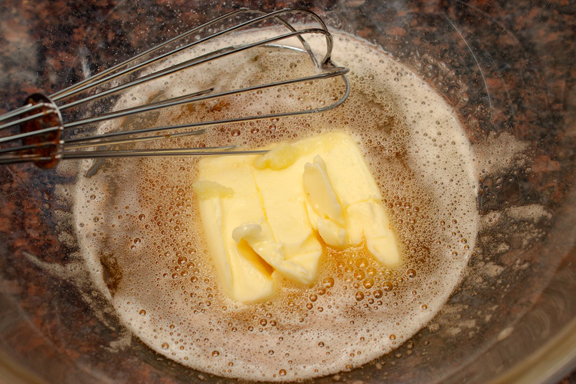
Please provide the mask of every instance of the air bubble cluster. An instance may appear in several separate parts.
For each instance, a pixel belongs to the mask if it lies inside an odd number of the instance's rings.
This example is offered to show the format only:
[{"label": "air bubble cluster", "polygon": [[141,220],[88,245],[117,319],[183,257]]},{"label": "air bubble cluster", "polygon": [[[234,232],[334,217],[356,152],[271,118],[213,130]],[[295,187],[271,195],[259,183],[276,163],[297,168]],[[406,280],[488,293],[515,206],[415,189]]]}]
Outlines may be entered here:
[{"label": "air bubble cluster", "polygon": [[[78,182],[75,209],[76,227],[86,265],[102,265],[101,271],[93,267],[93,278],[110,299],[124,325],[153,350],[186,366],[220,376],[263,381],[292,381],[330,374],[361,365],[396,348],[431,320],[456,286],[473,247],[477,229],[476,184],[471,167],[471,149],[452,109],[422,80],[380,50],[355,37],[336,32],[334,61],[349,68],[352,93],[345,105],[326,113],[214,126],[206,134],[138,144],[133,147],[206,147],[233,144],[243,148],[255,148],[279,141],[292,141],[334,130],[347,130],[357,139],[382,192],[384,202],[402,248],[403,264],[394,269],[386,268],[371,257],[364,247],[344,250],[328,249],[321,262],[318,279],[310,286],[302,286],[276,275],[277,295],[268,301],[249,304],[238,303],[224,295],[207,249],[193,190],[198,158],[153,158],[112,161]],[[284,110],[313,108],[339,98],[344,90],[338,78],[320,82],[311,82],[173,108],[140,118],[102,125],[101,132],[132,128],[144,124],[167,125],[226,118],[255,113],[267,114]],[[245,86],[304,70],[308,57],[296,51],[282,54],[250,51],[234,58],[241,66],[228,61],[211,63],[208,71],[183,72],[157,84],[147,84],[120,97],[117,108],[127,108],[143,102],[222,85]],[[239,43],[243,35],[216,42],[214,48]],[[183,56],[170,59],[164,66],[187,59]],[[87,161],[83,166],[87,170],[94,165]],[[311,39],[313,47],[321,41]]]}]

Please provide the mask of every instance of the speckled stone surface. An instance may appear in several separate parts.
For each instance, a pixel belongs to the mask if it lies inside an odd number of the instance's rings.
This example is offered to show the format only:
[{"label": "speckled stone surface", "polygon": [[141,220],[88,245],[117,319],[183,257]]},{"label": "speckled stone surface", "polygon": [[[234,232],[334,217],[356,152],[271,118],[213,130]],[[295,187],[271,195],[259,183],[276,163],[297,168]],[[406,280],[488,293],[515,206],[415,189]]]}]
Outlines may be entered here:
[{"label": "speckled stone surface", "polygon": [[[378,43],[436,87],[458,111],[473,143],[492,133],[510,132],[520,139],[536,143],[530,166],[501,180],[483,179],[479,202],[481,212],[486,213],[503,206],[538,202],[564,216],[574,215],[564,205],[574,180],[576,121],[576,3],[566,0],[548,2],[510,1],[487,1],[367,2],[363,0],[337,1],[328,0],[288,2],[271,0],[257,3],[259,8],[305,7],[326,14],[328,23]],[[70,228],[56,228],[49,211],[70,209],[54,197],[54,185],[72,182],[75,176],[41,171],[30,165],[0,167],[0,357],[7,357],[35,374],[28,379],[60,383],[120,382],[125,383],[181,383],[219,380],[184,368],[158,356],[134,339],[130,347],[112,353],[109,346],[126,335],[114,316],[97,320],[71,281],[64,281],[31,262],[26,253],[58,268],[67,268],[68,254],[75,249],[63,244],[58,234]],[[177,34],[205,20],[251,2],[210,2],[147,0],[130,3],[99,0],[34,2],[6,0],[0,6],[0,109],[7,110],[20,105],[27,94],[42,90],[50,93],[80,80],[89,74],[130,57],[142,48]],[[400,351],[414,366],[425,367],[431,354],[450,357],[450,350],[464,341],[426,329],[415,337],[416,348],[408,346]],[[324,382],[395,381],[395,357],[388,357],[368,367],[370,374],[352,372],[318,380]],[[538,283],[523,281],[524,275],[510,279],[527,293],[521,298],[509,293],[509,316],[518,317],[539,300]],[[468,292],[465,285],[452,299],[483,304],[483,292]],[[483,341],[496,337],[488,326],[475,340],[465,341],[480,348]],[[531,250],[522,257],[536,266],[545,264],[538,252]],[[573,249],[566,254],[562,267],[568,271],[576,255]],[[0,362],[0,372],[16,373],[16,365]],[[355,18],[337,17],[347,7],[355,12]],[[576,384],[576,372],[562,380],[561,384]],[[500,262],[513,264],[515,255],[503,256]],[[456,356],[452,368],[466,362]],[[389,375],[381,375],[383,365],[389,368]],[[452,382],[467,382],[465,377]]]}]

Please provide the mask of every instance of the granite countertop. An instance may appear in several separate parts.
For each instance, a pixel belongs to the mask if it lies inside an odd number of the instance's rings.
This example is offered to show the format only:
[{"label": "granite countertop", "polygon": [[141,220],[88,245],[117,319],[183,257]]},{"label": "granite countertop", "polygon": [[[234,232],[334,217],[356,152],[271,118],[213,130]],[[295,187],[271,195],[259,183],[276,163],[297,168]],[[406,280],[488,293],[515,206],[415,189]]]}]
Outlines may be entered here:
[{"label": "granite countertop", "polygon": [[[138,359],[146,354],[137,348],[138,357],[119,355],[111,362],[103,349],[95,349],[93,345],[108,344],[121,336],[121,330],[114,334],[90,317],[88,306],[74,293],[71,285],[54,279],[27,264],[18,257],[18,247],[26,244],[32,252],[48,255],[44,261],[64,265],[68,251],[40,219],[45,206],[59,208],[58,203],[51,200],[50,189],[42,187],[54,182],[36,172],[34,181],[28,172],[0,167],[0,247],[0,270],[11,281],[27,281],[21,285],[2,282],[0,289],[25,298],[17,309],[9,299],[0,296],[0,339],[15,350],[14,357],[28,361],[29,367],[41,369],[54,377],[70,380],[68,373],[58,369],[57,364],[77,370],[78,383],[91,383],[100,381],[98,374],[91,376],[74,366],[75,359],[87,356],[94,359],[96,368],[104,371],[110,366],[119,371],[126,371],[127,382],[161,382],[169,384],[184,382],[177,367],[170,366],[161,368],[170,371],[176,379],[165,379],[153,358],[145,363]],[[87,73],[99,70],[99,66],[133,54],[154,28],[169,30],[175,19],[184,25],[197,24],[197,15],[189,8],[194,6],[183,0],[143,0],[134,3],[134,14],[120,16],[113,10],[126,2],[111,0],[64,1],[60,0],[41,2],[6,0],[0,6],[0,110],[13,108],[21,104],[26,95],[42,90],[51,92],[78,81]],[[407,13],[436,13],[458,17],[465,8],[487,18],[507,32],[500,38],[504,44],[519,46],[533,69],[524,79],[528,84],[535,79],[556,125],[566,128],[561,134],[573,139],[576,132],[576,2],[568,0],[556,0],[551,2],[474,0],[469,2],[442,0],[410,2],[405,10],[396,10],[394,16],[401,17]],[[311,2],[304,0],[288,3],[282,0],[260,1],[263,8],[310,7]],[[401,28],[386,30],[390,44],[396,44],[407,32]],[[317,0],[312,8],[320,9],[338,7],[340,3],[332,0]],[[158,9],[158,13],[135,22],[140,11],[153,7]],[[27,327],[12,320],[24,313],[36,327]],[[371,11],[364,0],[343,2],[352,7],[365,7],[365,14]],[[215,2],[209,11],[219,15],[228,5]],[[576,384],[576,370],[558,383]],[[57,317],[52,311],[67,306],[68,318]],[[66,292],[65,298],[51,298],[51,288]],[[130,42],[128,47],[116,47],[114,41],[119,37]],[[105,34],[99,29],[101,25],[110,25]],[[360,35],[369,35],[375,31],[360,31]],[[552,167],[550,158],[544,160],[545,165]],[[70,334],[83,336],[72,338],[61,337]],[[241,0],[235,3],[242,5],[249,2]],[[103,46],[112,52],[108,57]],[[496,81],[488,75],[486,82]],[[200,373],[197,380],[205,380]],[[38,359],[39,354],[47,358]]]},{"label": "granite countertop", "polygon": [[572,384],[576,383],[576,371],[574,371],[559,382],[559,384]]}]

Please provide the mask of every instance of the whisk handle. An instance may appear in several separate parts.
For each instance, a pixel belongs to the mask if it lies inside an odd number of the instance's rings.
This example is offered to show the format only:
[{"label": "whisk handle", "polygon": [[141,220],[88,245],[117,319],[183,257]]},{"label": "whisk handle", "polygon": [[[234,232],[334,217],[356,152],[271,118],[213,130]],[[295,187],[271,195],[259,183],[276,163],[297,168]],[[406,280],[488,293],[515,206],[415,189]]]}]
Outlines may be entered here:
[{"label": "whisk handle", "polygon": [[43,104],[39,109],[35,109],[21,114],[21,120],[35,115],[41,116],[20,123],[20,130],[22,134],[37,132],[39,133],[22,138],[24,144],[31,147],[25,155],[30,156],[38,157],[38,160],[34,162],[37,166],[43,169],[50,169],[57,165],[62,157],[64,146],[64,142],[61,138],[63,127],[62,117],[59,109],[53,101],[46,95],[39,93],[34,93],[26,98],[24,105],[34,105]]}]

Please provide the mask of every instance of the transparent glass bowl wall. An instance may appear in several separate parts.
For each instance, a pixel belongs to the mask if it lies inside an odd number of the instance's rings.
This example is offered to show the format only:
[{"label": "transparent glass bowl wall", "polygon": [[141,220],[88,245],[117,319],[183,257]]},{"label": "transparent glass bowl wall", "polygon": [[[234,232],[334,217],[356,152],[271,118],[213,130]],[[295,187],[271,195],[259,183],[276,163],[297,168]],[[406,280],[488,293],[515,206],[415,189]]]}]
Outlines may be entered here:
[{"label": "transparent glass bowl wall", "polygon": [[[150,46],[242,5],[268,10],[288,6],[304,6],[321,14],[330,26],[358,35],[380,46],[432,84],[457,110],[473,144],[505,133],[528,144],[523,164],[496,178],[480,179],[479,209],[486,221],[499,215],[500,222],[485,226],[478,237],[478,245],[466,277],[443,311],[425,328],[395,352],[353,371],[315,381],[321,383],[362,380],[368,382],[486,382],[490,381],[553,382],[573,367],[576,347],[576,273],[574,192],[572,187],[574,174],[573,143],[570,129],[575,111],[570,91],[573,83],[568,56],[570,49],[562,9],[545,8],[535,11],[531,5],[516,2],[507,9],[497,5],[431,4],[412,2],[380,3],[360,0],[347,2],[263,3],[160,2],[142,1],[131,3],[6,4],[1,6],[0,61],[2,68],[0,98],[5,109],[20,105],[25,95],[39,89],[51,92],[82,79],[87,74],[121,61]],[[67,254],[76,250],[63,242],[62,234],[73,230],[55,227],[54,212],[68,212],[70,207],[53,197],[57,186],[73,182],[75,175],[41,171],[30,166],[0,167],[0,375],[8,382],[92,383],[97,382],[186,382],[215,381],[219,379],[182,367],[154,354],[135,339],[124,348],[109,348],[127,337],[114,315],[96,319],[72,281],[59,279],[57,271],[69,268]],[[527,241],[522,219],[509,217],[501,212],[535,203],[550,213],[534,225],[539,234]],[[567,95],[559,105],[554,97],[563,86]],[[517,226],[519,231],[499,238],[509,226]],[[51,264],[53,273],[46,273],[39,263]],[[35,265],[26,254],[38,257]],[[489,274],[496,265],[499,275]]]}]

